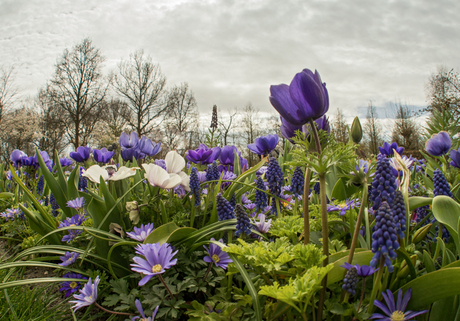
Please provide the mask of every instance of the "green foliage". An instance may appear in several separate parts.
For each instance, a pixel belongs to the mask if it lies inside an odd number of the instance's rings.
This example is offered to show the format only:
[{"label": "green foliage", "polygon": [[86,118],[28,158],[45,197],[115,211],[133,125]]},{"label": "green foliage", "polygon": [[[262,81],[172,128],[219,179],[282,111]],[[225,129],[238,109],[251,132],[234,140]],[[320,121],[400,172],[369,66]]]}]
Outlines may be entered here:
[{"label": "green foliage", "polygon": [[[450,137],[453,137],[460,132],[460,128],[458,125],[458,121],[457,117],[454,112],[446,110],[433,110],[431,114],[426,123],[426,133],[425,138],[428,139],[434,134],[440,133],[438,132],[443,131],[448,132]],[[459,146],[451,146],[456,148]]]},{"label": "green foliage", "polygon": [[279,237],[287,237],[292,240],[298,237],[303,231],[304,227],[303,218],[298,216],[284,216],[272,221],[272,225],[270,227],[269,232],[273,235]]}]

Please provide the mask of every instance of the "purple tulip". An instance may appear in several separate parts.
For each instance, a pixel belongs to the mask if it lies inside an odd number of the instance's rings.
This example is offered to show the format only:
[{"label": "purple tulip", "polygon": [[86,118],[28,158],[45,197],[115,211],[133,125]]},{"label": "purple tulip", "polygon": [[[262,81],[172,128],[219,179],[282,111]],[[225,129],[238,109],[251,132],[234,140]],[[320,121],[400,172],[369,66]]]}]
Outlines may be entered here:
[{"label": "purple tulip", "polygon": [[210,164],[219,157],[221,152],[221,148],[219,147],[215,147],[211,149],[204,144],[200,144],[198,148],[194,150],[190,150],[188,151],[186,156],[187,160],[196,164],[206,164],[204,165]]},{"label": "purple tulip", "polygon": [[450,155],[450,156],[452,160],[450,164],[455,167],[458,168],[460,168],[460,148],[457,150],[451,150]]},{"label": "purple tulip", "polygon": [[92,149],[88,146],[79,146],[75,152],[71,152],[69,155],[71,158],[77,162],[83,163],[84,162],[89,159],[91,150]]},{"label": "purple tulip", "polygon": [[126,161],[132,161],[134,156],[135,160],[142,159],[145,157],[145,154],[141,152],[136,148],[131,148],[127,149],[121,150],[120,154],[123,160]]},{"label": "purple tulip", "polygon": [[[48,154],[46,151],[40,151],[39,149],[39,152],[46,166],[51,170],[53,165],[53,163]],[[36,168],[38,168],[40,166],[38,160],[37,154],[36,153],[33,157],[31,166],[33,166]]]},{"label": "purple tulip", "polygon": [[391,144],[384,142],[383,146],[379,148],[381,154],[390,157],[394,155],[394,149],[400,156],[403,153],[405,148],[403,147],[398,147],[397,143],[395,142],[394,142]]},{"label": "purple tulip", "polygon": [[257,138],[256,138],[254,143],[252,144],[248,144],[247,147],[250,151],[259,155],[267,155],[276,148],[277,145],[279,141],[279,136],[275,134],[273,135],[262,136]]},{"label": "purple tulip", "polygon": [[11,162],[13,163],[14,167],[19,168],[22,164],[22,160],[25,158],[27,158],[27,154],[17,149],[16,149],[11,153],[10,158]]},{"label": "purple tulip", "polygon": [[433,134],[431,138],[427,140],[425,145],[425,149],[430,155],[435,156],[440,156],[444,155],[448,153],[451,147],[451,139],[448,133],[444,131],[442,131],[437,134]]},{"label": "purple tulip", "polygon": [[230,146],[224,146],[222,149],[218,159],[222,165],[229,165],[233,166],[234,162],[234,156],[235,152],[238,152],[236,146],[232,145]]},{"label": "purple tulip", "polygon": [[294,125],[300,126],[308,123],[311,119],[315,120],[321,117],[328,111],[329,105],[328,93],[325,84],[321,80],[319,73],[315,70],[314,74],[309,69],[305,69],[301,72],[296,74],[289,86],[285,84],[273,85],[270,88],[271,95],[269,99],[272,105],[286,121]]},{"label": "purple tulip", "polygon": [[109,151],[105,148],[100,149],[102,150],[96,149],[94,149],[93,152],[93,156],[95,161],[101,163],[105,164],[108,163],[115,153],[114,151]]},{"label": "purple tulip", "polygon": [[121,133],[119,140],[119,143],[122,149],[126,149],[137,148],[139,143],[139,138],[137,133],[135,132],[130,132],[132,133],[128,136],[125,132]]},{"label": "purple tulip", "polygon": [[59,159],[60,161],[61,168],[62,167],[66,167],[70,165],[72,165],[73,162],[71,162],[73,161],[65,157]]},{"label": "purple tulip", "polygon": [[161,146],[161,142],[157,143],[153,142],[148,138],[144,137],[143,135],[141,139],[139,142],[138,147],[141,153],[142,153],[149,156],[153,156],[157,154],[162,150]]}]

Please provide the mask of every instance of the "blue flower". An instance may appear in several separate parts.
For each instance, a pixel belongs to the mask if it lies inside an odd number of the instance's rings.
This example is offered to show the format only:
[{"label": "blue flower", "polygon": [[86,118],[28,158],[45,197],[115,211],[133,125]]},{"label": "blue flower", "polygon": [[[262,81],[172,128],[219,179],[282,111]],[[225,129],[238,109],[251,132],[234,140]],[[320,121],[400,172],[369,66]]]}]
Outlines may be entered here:
[{"label": "blue flower", "polygon": [[235,236],[238,236],[244,233],[247,235],[251,234],[251,230],[252,226],[250,222],[249,218],[245,210],[241,204],[237,204],[235,208],[235,212],[237,220],[237,222]]},{"label": "blue flower", "polygon": [[[159,308],[159,306],[156,307],[153,312],[152,317],[146,317],[143,309],[140,300],[136,299],[135,303],[136,307],[141,315],[141,317],[137,316],[134,317],[130,320],[133,321],[139,319],[141,319],[140,321],[154,321]],[[142,319],[141,318],[142,316]]]},{"label": "blue flower", "polygon": [[124,132],[122,132],[119,139],[119,143],[122,149],[136,149],[138,146],[139,142],[139,138],[137,133],[133,131],[129,136]]},{"label": "blue flower", "polygon": [[258,212],[268,206],[268,202],[267,194],[265,192],[261,192],[266,190],[264,182],[260,176],[257,177],[256,187],[261,190],[256,190],[255,195],[255,206],[256,204],[255,210]]},{"label": "blue flower", "polygon": [[60,256],[60,260],[63,262],[57,265],[64,266],[68,266],[74,263],[79,256],[81,254],[74,252],[70,252],[66,251],[64,255],[65,256]]},{"label": "blue flower", "polygon": [[[59,228],[75,226],[81,226],[81,225],[86,219],[83,215],[77,214],[70,218],[66,218],[66,220],[61,222],[58,227]],[[65,242],[69,243],[82,233],[82,230],[72,229],[70,229],[66,231],[70,234],[65,235],[62,239],[63,242]]]},{"label": "blue flower", "polygon": [[[213,243],[209,243],[209,249],[206,245],[202,246],[207,250],[208,256],[204,256],[203,260],[208,263],[213,263],[217,266],[220,267],[225,270],[229,264],[233,262],[232,260],[226,252],[222,251],[221,247]],[[220,239],[219,242],[223,243],[223,239]],[[215,238],[211,238],[212,241],[215,241]]]},{"label": "blue flower", "polygon": [[433,194],[436,196],[440,195],[444,195],[448,196],[452,198],[453,196],[450,186],[441,170],[440,169],[436,169],[433,173],[433,179],[434,187]]},{"label": "blue flower", "polygon": [[83,289],[79,290],[80,294],[74,294],[73,297],[78,300],[72,301],[69,302],[75,305],[72,307],[74,308],[74,312],[75,311],[80,308],[85,306],[89,306],[96,302],[97,298],[97,288],[100,281],[100,279],[98,275],[92,284],[92,281],[90,277],[88,281],[84,286]]},{"label": "blue flower", "polygon": [[[278,197],[280,197],[281,192],[281,188],[283,184],[284,177],[280,166],[277,160],[273,157],[271,157],[269,163],[268,170],[266,176],[269,186],[270,193]],[[277,209],[276,208],[276,202],[278,202],[276,198],[272,198],[272,213],[276,213]]]},{"label": "blue flower", "polygon": [[450,164],[455,167],[458,168],[460,168],[460,148],[457,150],[451,150],[450,152],[450,156],[452,160]]},{"label": "blue flower", "polygon": [[161,146],[161,142],[157,143],[153,142],[149,139],[144,136],[143,135],[141,139],[139,142],[138,147],[141,153],[142,153],[149,156],[153,156],[157,154],[162,150]]},{"label": "blue flower", "polygon": [[84,162],[89,159],[91,150],[92,149],[88,146],[79,146],[75,152],[70,152],[69,156],[74,160],[77,162],[83,163]]},{"label": "blue flower", "polygon": [[379,155],[377,163],[377,167],[374,178],[371,185],[372,189],[370,193],[370,200],[374,202],[373,210],[377,209],[382,201],[387,201],[391,206],[393,201],[396,188],[396,184],[394,175],[390,164],[390,160],[382,155]]},{"label": "blue flower", "polygon": [[63,158],[59,158],[60,163],[61,167],[66,167],[72,165],[72,163],[73,163],[71,159],[64,157]]},{"label": "blue flower", "polygon": [[190,180],[189,185],[191,192],[191,193],[195,198],[194,206],[199,206],[201,203],[200,183],[198,176],[198,172],[196,167],[192,167],[190,175]]},{"label": "blue flower", "polygon": [[426,310],[415,312],[409,311],[405,311],[408,303],[411,297],[412,290],[409,288],[403,297],[402,289],[399,289],[396,304],[393,295],[391,291],[382,292],[382,295],[385,301],[386,305],[377,300],[374,301],[375,306],[381,309],[386,315],[383,315],[379,313],[375,313],[368,319],[372,319],[384,321],[404,321],[413,320],[414,317],[421,315],[428,312],[428,310]]},{"label": "blue flower", "polygon": [[11,153],[10,158],[11,162],[12,162],[14,167],[19,168],[22,164],[23,166],[23,159],[25,159],[27,158],[27,154],[26,154],[20,150],[16,149]]},{"label": "blue flower", "polygon": [[207,166],[206,175],[206,181],[210,181],[217,180],[219,179],[220,175],[217,165],[216,161],[213,161],[212,164],[211,164]]},{"label": "blue flower", "polygon": [[217,209],[218,217],[219,221],[231,219],[234,219],[235,217],[233,208],[227,200],[219,193],[218,192],[216,199],[217,205]]},{"label": "blue flower", "polygon": [[114,151],[109,151],[105,148],[101,148],[103,149],[94,149],[93,152],[93,156],[95,161],[101,163],[105,164],[108,163],[115,153]]},{"label": "blue flower", "polygon": [[[81,288],[81,283],[83,282],[73,281],[66,281],[60,283],[61,289],[60,287],[59,291],[65,291],[65,296],[66,298],[70,296],[72,294],[76,292]],[[87,280],[87,277],[81,276],[83,275],[76,273],[70,272],[63,275],[63,278],[75,278],[85,280]]]},{"label": "blue flower", "polygon": [[393,204],[393,208],[394,222],[396,226],[396,230],[401,240],[402,239],[404,238],[404,233],[406,230],[406,209],[403,195],[402,195],[401,191],[396,191],[395,196],[395,198]]},{"label": "blue flower", "polygon": [[448,153],[451,147],[451,139],[448,133],[444,131],[442,131],[437,134],[433,134],[430,139],[427,140],[425,144],[425,149],[430,155],[435,156],[440,156],[444,155]]},{"label": "blue flower", "polygon": [[130,238],[140,242],[144,242],[148,235],[153,231],[154,227],[153,223],[150,223],[145,225],[143,224],[138,228],[139,227],[134,227],[134,232],[128,232],[126,233]]},{"label": "blue flower", "polygon": [[381,154],[386,156],[390,157],[394,155],[394,149],[401,156],[404,151],[404,147],[398,147],[397,143],[395,142],[394,142],[391,144],[384,142],[383,146],[379,148]]},{"label": "blue flower", "polygon": [[198,164],[210,164],[214,161],[219,157],[221,152],[221,148],[219,147],[215,147],[211,149],[204,144],[200,144],[198,148],[194,150],[189,150],[187,153],[186,158],[191,162]]},{"label": "blue flower", "polygon": [[82,208],[85,202],[85,201],[84,197],[80,197],[73,200],[68,201],[66,206],[74,209],[78,209]]},{"label": "blue flower", "polygon": [[248,144],[247,147],[249,150],[256,154],[266,156],[264,155],[269,155],[276,147],[279,141],[279,139],[278,135],[274,134],[272,135],[262,136],[255,139],[255,142],[252,144]]}]

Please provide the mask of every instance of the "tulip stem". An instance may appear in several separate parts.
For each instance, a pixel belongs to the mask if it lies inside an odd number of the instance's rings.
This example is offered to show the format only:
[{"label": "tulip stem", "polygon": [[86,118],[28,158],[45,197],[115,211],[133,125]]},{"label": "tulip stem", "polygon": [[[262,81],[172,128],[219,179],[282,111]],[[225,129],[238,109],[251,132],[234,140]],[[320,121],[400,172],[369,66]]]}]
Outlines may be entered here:
[{"label": "tulip stem", "polygon": [[309,122],[312,129],[313,136],[315,141],[316,149],[319,155],[320,153],[321,155],[321,144],[319,138],[318,132],[316,126],[316,124],[313,119],[310,119]]},{"label": "tulip stem", "polygon": [[309,243],[310,239],[310,232],[309,211],[309,189],[311,177],[311,171],[308,167],[307,169],[306,167],[304,184],[303,201],[303,208],[304,230],[304,243],[305,245]]},{"label": "tulip stem", "polygon": [[[323,255],[327,257],[323,261],[323,267],[327,266],[329,262],[329,245],[328,232],[329,234],[328,225],[327,207],[326,184],[326,174],[324,173],[319,174],[320,186],[321,208],[321,215],[322,235],[322,239]],[[326,296],[327,280],[327,274],[323,279],[321,284],[322,288],[320,294],[320,298],[318,304],[318,309],[317,320],[322,321],[322,314],[325,300]]]}]

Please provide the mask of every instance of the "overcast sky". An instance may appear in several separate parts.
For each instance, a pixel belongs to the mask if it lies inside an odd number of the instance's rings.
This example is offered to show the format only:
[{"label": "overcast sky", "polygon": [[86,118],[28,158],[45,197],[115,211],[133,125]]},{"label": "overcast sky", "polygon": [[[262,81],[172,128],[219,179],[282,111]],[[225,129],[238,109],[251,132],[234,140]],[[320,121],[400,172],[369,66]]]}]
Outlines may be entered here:
[{"label": "overcast sky", "polygon": [[329,91],[331,115],[340,107],[348,117],[365,114],[365,108],[370,100],[377,106],[382,117],[391,102],[399,101],[421,107],[426,106],[425,86],[431,73],[441,64],[458,70],[460,47],[460,1],[438,0],[389,1],[379,0],[332,0],[310,1],[269,0],[265,1],[237,0],[163,0],[133,0],[125,1],[103,0],[86,1],[48,0],[0,0],[0,65],[16,65],[16,83],[23,94],[32,96],[52,77],[55,62],[65,48],[69,49],[86,37],[90,37],[106,58],[104,71],[115,70],[118,62],[137,49],[142,49],[160,64],[170,86],[186,81],[194,92],[201,112],[207,114],[215,103],[221,111],[235,107],[242,108],[249,102],[262,111],[273,111],[268,99],[270,84],[290,83],[295,74],[304,68],[317,69]]}]

